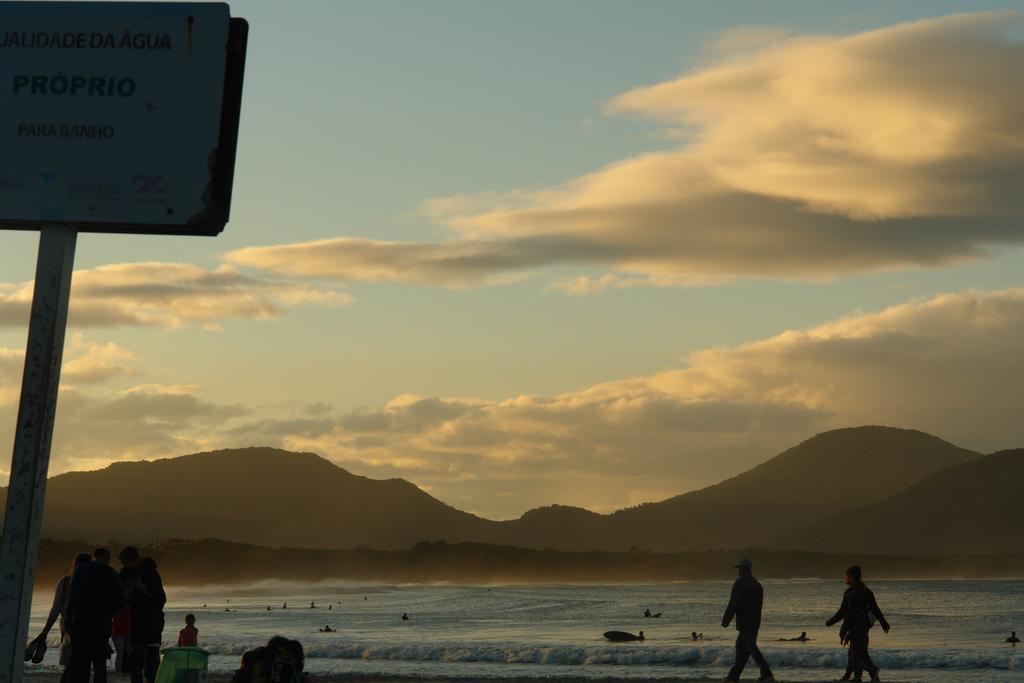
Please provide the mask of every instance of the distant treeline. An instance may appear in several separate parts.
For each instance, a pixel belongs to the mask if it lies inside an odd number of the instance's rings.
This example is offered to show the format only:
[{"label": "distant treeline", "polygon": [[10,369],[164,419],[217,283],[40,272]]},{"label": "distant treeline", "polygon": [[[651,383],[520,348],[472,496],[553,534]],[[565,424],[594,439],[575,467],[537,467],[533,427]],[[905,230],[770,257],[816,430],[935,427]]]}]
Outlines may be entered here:
[{"label": "distant treeline", "polygon": [[[206,539],[194,541],[170,540],[139,548],[143,554],[155,557],[167,584],[242,583],[268,579],[315,581],[330,579],[389,582],[525,583],[570,582],[618,583],[731,578],[736,574],[733,565],[740,556],[753,557],[756,574],[762,578],[837,577],[851,564],[861,564],[872,578],[1003,578],[1024,576],[1024,555],[958,556],[874,556],[755,550],[715,550],[657,554],[641,549],[625,552],[536,550],[476,543],[423,542],[406,551],[386,551],[363,547],[345,550],[275,548]],[[93,549],[88,543],[44,539],[41,544],[37,582],[50,586],[65,574],[75,553]],[[115,555],[120,547],[111,545]]]}]

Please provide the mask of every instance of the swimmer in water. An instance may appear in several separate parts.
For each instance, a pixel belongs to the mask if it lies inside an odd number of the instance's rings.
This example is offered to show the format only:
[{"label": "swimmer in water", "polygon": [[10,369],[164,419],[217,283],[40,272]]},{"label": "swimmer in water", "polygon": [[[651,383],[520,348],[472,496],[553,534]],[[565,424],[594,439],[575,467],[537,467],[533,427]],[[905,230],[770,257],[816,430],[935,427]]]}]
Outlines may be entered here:
[{"label": "swimmer in water", "polygon": [[408,613],[403,613],[402,617],[401,618],[402,621],[408,621],[410,620],[407,614]]},{"label": "swimmer in water", "polygon": [[639,641],[643,641],[645,640],[645,636],[643,631],[641,629],[638,634],[638,639]]},{"label": "swimmer in water", "polygon": [[791,638],[779,639],[779,641],[786,642],[806,642],[812,639],[807,636],[806,632],[802,632],[798,637]]},{"label": "swimmer in water", "polygon": [[1007,638],[1005,642],[1015,645],[1021,641],[1016,635],[1016,631],[1012,631],[1010,637]]},{"label": "swimmer in water", "polygon": [[698,633],[694,631],[695,632],[691,632],[691,640],[693,641],[697,641],[705,639],[703,633]]}]

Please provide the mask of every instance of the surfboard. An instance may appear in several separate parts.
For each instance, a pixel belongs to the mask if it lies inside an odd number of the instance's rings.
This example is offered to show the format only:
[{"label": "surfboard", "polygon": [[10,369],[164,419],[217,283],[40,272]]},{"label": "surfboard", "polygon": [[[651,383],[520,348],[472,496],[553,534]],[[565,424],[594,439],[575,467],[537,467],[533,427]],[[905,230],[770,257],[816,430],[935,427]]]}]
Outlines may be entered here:
[{"label": "surfboard", "polygon": [[640,640],[639,636],[627,632],[617,631],[608,631],[603,634],[603,637],[608,640],[614,642],[627,642],[638,641]]}]

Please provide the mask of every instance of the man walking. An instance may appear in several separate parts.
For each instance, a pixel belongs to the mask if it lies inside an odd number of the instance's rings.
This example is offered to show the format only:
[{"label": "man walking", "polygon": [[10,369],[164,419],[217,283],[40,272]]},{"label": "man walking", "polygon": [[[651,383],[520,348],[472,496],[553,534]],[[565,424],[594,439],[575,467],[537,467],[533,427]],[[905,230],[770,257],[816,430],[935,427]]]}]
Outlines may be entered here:
[{"label": "man walking", "polygon": [[760,626],[763,601],[763,590],[761,584],[752,576],[752,561],[748,558],[742,558],[735,567],[738,571],[739,575],[733,586],[730,600],[722,620],[722,627],[727,628],[735,616],[737,633],[735,662],[724,681],[737,683],[748,660],[751,656],[760,668],[759,681],[774,681],[773,675],[756,642]]},{"label": "man walking", "polygon": [[861,566],[851,566],[846,571],[846,583],[848,587],[844,594],[839,610],[825,623],[828,627],[843,620],[843,633],[849,642],[848,667],[844,680],[848,679],[851,674],[860,671],[869,671],[871,681],[880,681],[878,668],[872,661],[868,652],[869,642],[869,630],[876,621],[880,623],[884,632],[889,633],[890,626],[879,608],[873,592],[863,583]]}]

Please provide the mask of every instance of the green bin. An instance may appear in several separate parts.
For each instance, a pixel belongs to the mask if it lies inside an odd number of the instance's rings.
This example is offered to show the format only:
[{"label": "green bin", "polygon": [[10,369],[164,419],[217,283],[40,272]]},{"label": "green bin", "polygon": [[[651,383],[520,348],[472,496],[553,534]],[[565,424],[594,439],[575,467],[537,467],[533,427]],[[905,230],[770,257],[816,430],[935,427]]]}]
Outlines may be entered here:
[{"label": "green bin", "polygon": [[162,657],[155,683],[206,683],[209,652],[197,647],[170,647],[162,650]]}]

